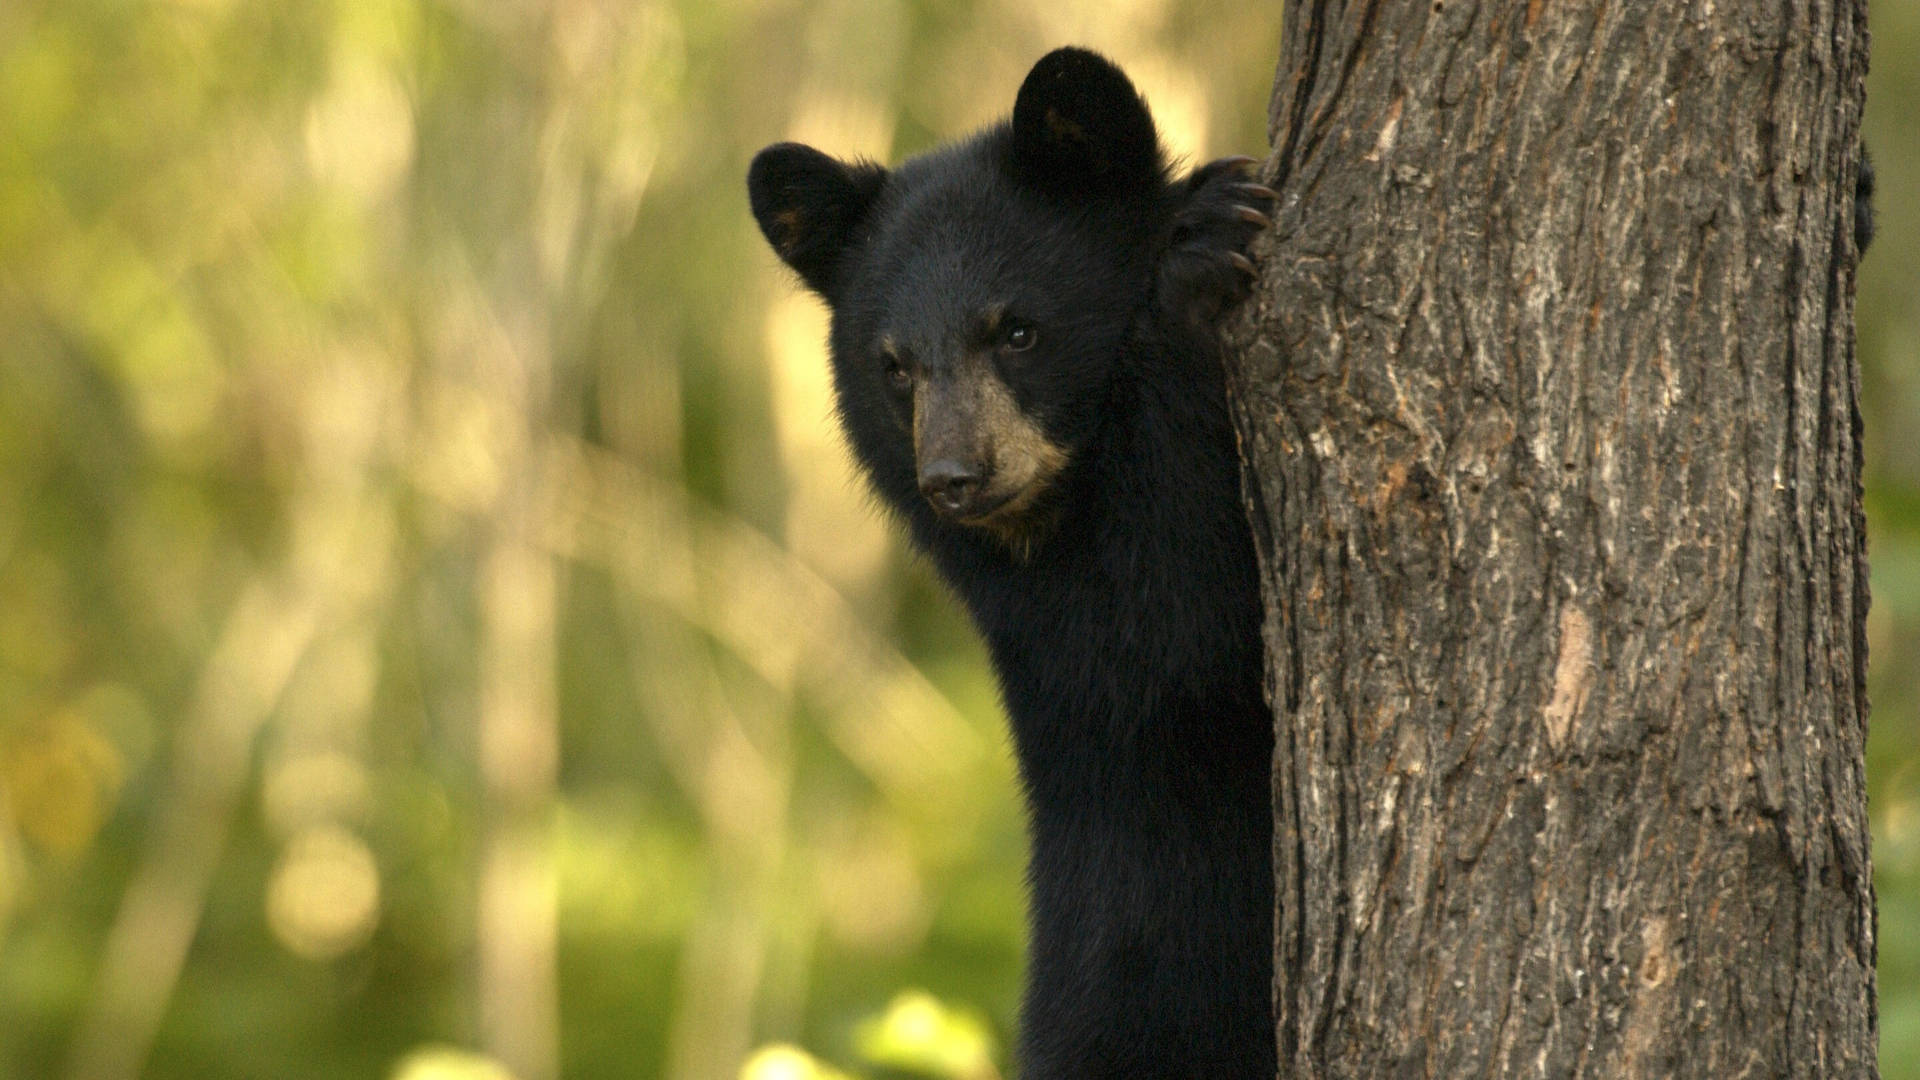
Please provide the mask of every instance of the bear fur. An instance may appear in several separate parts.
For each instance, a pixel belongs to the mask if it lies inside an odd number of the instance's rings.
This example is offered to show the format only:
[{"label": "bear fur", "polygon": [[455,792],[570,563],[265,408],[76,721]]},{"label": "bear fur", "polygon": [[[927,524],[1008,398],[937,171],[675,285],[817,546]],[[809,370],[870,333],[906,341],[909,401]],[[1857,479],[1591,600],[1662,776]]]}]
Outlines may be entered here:
[{"label": "bear fur", "polygon": [[1030,824],[1030,951],[1019,1044],[1021,1074],[1031,1079],[1271,1078],[1276,1067],[1272,1017],[1271,714],[1262,697],[1261,597],[1227,401],[1217,318],[1247,294],[1254,269],[1244,252],[1265,223],[1272,192],[1248,179],[1249,159],[1226,159],[1176,177],[1165,161],[1147,107],[1119,68],[1094,53],[1069,47],[1041,58],[1022,85],[1010,120],[890,170],[787,143],[763,149],[749,169],[751,208],[770,244],[831,309],[830,341],[838,419],[867,479],[967,609],[987,644],[1011,724]]}]

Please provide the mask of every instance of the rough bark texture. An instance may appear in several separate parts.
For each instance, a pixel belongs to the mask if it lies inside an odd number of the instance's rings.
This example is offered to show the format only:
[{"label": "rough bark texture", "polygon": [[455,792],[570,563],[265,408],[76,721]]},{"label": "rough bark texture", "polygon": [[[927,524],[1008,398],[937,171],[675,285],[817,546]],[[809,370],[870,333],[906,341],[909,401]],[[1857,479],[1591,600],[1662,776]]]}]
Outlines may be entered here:
[{"label": "rough bark texture", "polygon": [[1276,745],[1277,1016],[1283,1077],[1855,1077],[1875,1075],[1874,923],[1863,778],[1866,583],[1852,311],[1852,201],[1867,46],[1864,3],[1769,0],[1350,3],[1290,3],[1271,116],[1281,208],[1234,376],[1251,514],[1264,562]]}]

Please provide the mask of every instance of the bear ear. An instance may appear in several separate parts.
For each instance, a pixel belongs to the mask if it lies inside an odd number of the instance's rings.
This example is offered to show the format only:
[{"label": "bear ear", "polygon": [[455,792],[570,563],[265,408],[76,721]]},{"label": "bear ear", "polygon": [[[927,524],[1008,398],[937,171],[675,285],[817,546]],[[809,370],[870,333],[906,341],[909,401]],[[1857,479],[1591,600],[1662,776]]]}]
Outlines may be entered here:
[{"label": "bear ear", "polygon": [[830,299],[842,259],[854,233],[886,182],[887,170],[870,163],[844,163],[810,147],[795,143],[780,143],[761,150],[751,163],[748,180],[751,209],[761,230],[776,252],[815,292]]},{"label": "bear ear", "polygon": [[1018,93],[1012,117],[1013,160],[1020,180],[1063,194],[1112,191],[1162,178],[1163,164],[1155,130],[1147,105],[1121,70],[1103,57],[1086,49],[1067,47],[1050,52],[1035,64]]}]

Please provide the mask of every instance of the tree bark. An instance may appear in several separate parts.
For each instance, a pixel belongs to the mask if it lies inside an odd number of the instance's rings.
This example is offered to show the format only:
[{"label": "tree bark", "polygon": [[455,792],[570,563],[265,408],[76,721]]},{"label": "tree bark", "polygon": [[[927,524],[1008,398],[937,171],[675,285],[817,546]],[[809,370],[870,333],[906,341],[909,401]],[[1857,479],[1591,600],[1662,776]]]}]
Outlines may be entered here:
[{"label": "tree bark", "polygon": [[1854,1077],[1875,1075],[1874,917],[1864,790],[1866,581],[1853,316],[1852,206],[1867,47],[1863,0],[1650,0],[1573,2],[1290,2],[1270,116],[1279,211],[1233,373],[1251,519],[1263,558],[1270,696],[1275,708],[1276,1013],[1282,1077]]}]

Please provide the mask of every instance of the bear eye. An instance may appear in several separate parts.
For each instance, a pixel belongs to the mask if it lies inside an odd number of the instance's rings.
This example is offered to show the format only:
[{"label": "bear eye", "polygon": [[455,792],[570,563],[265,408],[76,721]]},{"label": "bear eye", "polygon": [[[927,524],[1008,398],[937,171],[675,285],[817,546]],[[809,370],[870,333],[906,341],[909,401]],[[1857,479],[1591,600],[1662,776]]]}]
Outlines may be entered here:
[{"label": "bear eye", "polygon": [[897,356],[888,353],[883,360],[883,371],[888,387],[897,393],[905,393],[912,389],[912,375]]},{"label": "bear eye", "polygon": [[1029,325],[1017,322],[1010,325],[1005,332],[1002,341],[1002,349],[1007,352],[1022,352],[1031,348],[1037,341],[1037,332]]}]

